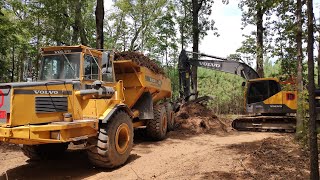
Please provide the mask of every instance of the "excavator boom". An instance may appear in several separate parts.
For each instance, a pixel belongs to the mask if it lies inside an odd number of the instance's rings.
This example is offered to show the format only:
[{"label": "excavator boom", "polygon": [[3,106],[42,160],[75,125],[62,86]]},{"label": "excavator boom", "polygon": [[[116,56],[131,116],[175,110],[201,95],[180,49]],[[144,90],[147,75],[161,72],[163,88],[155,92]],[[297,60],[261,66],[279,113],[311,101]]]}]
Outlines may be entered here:
[{"label": "excavator boom", "polygon": [[189,61],[191,65],[219,71],[221,71],[233,74],[238,75],[242,77],[247,80],[260,78],[259,77],[259,75],[249,66],[247,64],[231,60],[227,61],[211,60],[196,60],[190,59]]},{"label": "excavator boom", "polygon": [[233,74],[238,75],[242,77],[247,80],[260,78],[257,72],[245,63],[215,56],[203,54],[201,54],[195,53],[203,57],[210,58],[212,59],[198,59],[198,60],[191,58],[188,57],[187,53],[190,54],[194,54],[194,52],[188,52],[184,50],[182,50],[179,57],[179,69],[180,87],[180,91],[182,98],[186,101],[188,101],[188,98],[192,95],[190,92],[190,86],[192,78],[189,78],[192,76],[191,71],[191,66],[194,66],[201,67],[213,70],[220,71]]}]

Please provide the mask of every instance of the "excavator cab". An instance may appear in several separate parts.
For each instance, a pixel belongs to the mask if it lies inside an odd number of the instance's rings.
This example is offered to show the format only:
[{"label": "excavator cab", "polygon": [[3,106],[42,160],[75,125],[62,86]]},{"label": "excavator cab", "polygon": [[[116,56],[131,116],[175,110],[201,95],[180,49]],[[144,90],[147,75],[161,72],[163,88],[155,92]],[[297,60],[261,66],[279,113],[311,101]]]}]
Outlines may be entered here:
[{"label": "excavator cab", "polygon": [[257,79],[249,80],[247,84],[245,99],[246,105],[246,109],[247,113],[253,114],[268,115],[284,115],[290,113],[294,113],[296,110],[296,91],[288,91],[282,90],[279,80],[276,78],[259,78]]}]

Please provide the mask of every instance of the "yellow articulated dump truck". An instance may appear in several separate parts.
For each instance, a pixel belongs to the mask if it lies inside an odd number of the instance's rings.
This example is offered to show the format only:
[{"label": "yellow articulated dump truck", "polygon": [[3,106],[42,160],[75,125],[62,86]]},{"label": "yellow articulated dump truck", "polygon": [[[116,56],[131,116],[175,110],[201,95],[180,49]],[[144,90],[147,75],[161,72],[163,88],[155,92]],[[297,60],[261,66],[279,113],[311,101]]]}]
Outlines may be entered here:
[{"label": "yellow articulated dump truck", "polygon": [[155,140],[161,140],[165,138],[167,131],[173,128],[173,110],[169,100],[172,94],[170,80],[162,73],[154,69],[161,69],[148,61],[142,62],[138,59],[133,60],[124,58],[114,59],[115,53],[111,51],[99,51],[82,45],[76,46],[45,47],[41,49],[42,58],[38,80],[33,82],[0,83],[0,140],[9,143],[20,144],[25,155],[32,160],[47,159],[60,154],[67,150],[69,143],[85,145],[89,160],[96,166],[110,168],[117,167],[125,163],[129,156],[133,145],[133,129],[139,127],[146,127],[146,135]]}]

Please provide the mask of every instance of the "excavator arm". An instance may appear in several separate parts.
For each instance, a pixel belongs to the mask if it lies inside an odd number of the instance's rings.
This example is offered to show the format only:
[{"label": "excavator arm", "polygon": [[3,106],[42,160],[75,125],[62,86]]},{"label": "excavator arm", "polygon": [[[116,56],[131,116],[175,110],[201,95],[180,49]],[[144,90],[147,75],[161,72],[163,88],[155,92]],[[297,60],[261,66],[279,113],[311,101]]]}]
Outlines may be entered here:
[{"label": "excavator arm", "polygon": [[202,57],[210,58],[212,59],[201,59],[197,60],[188,57],[187,53],[192,54],[194,54],[194,52],[188,52],[184,50],[182,50],[179,57],[179,61],[178,65],[179,69],[180,89],[180,96],[186,101],[188,101],[188,98],[192,95],[190,92],[190,88],[191,88],[190,84],[192,84],[191,79],[192,81],[191,67],[194,66],[201,67],[218,71],[220,71],[233,74],[238,75],[242,77],[247,80],[259,78],[259,76],[256,71],[246,64],[244,63],[215,56],[202,54],[197,54]]}]

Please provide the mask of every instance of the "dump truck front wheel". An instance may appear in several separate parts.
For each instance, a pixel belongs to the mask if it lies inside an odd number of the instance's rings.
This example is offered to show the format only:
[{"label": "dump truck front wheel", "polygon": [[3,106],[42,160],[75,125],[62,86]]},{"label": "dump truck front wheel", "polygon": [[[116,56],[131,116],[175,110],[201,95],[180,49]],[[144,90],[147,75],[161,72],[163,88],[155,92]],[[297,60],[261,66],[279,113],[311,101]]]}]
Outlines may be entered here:
[{"label": "dump truck front wheel", "polygon": [[148,136],[154,140],[162,140],[166,137],[167,129],[168,126],[167,125],[168,122],[166,109],[164,105],[162,104],[154,106],[154,119],[151,119],[147,121],[147,125],[146,129]]},{"label": "dump truck front wheel", "polygon": [[100,126],[98,137],[94,138],[88,140],[88,145],[91,147],[87,150],[89,159],[93,165],[100,167],[107,168],[114,168],[119,166],[125,163],[129,156],[132,149],[133,143],[133,128],[132,121],[128,114],[123,111],[118,111],[110,119],[105,126]]},{"label": "dump truck front wheel", "polygon": [[63,154],[68,148],[68,143],[57,143],[53,144],[49,144],[31,145],[22,145],[22,147],[21,148],[25,156],[29,157],[30,160],[41,160],[57,158]]}]

